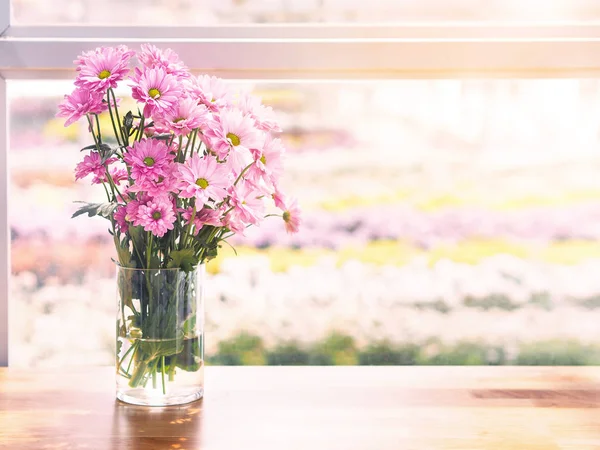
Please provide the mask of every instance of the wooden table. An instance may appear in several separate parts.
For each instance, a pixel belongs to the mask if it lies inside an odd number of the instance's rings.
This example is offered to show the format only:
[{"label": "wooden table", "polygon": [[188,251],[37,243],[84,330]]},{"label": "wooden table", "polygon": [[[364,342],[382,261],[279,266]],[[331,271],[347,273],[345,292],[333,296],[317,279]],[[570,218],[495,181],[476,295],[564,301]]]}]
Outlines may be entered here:
[{"label": "wooden table", "polygon": [[370,450],[453,449],[457,450],[490,449],[532,450],[537,449],[585,450],[600,449],[600,368],[435,367],[207,367],[206,372],[206,395],[204,400],[179,407],[159,408],[129,406],[114,400],[113,372],[110,367],[80,371],[66,369],[60,373],[43,373],[0,368],[0,448],[15,450],[36,449],[176,449],[279,450],[302,449]]}]

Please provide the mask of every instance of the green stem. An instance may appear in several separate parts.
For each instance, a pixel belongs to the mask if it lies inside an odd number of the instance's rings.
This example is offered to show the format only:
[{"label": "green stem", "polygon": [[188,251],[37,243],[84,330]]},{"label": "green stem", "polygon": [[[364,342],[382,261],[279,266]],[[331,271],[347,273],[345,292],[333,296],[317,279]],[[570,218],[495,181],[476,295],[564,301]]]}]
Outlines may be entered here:
[{"label": "green stem", "polygon": [[129,386],[133,388],[138,387],[143,381],[148,369],[148,364],[140,359],[137,363],[134,369],[129,382]]},{"label": "green stem", "polygon": [[[198,129],[195,129],[193,132],[193,139],[190,151],[190,155],[189,156],[191,157],[194,151],[194,149],[196,142],[196,138],[198,133]],[[187,159],[187,156],[186,157]]]},{"label": "green stem", "polygon": [[190,234],[192,225],[194,221],[196,213],[196,206],[194,201],[192,215],[190,216],[190,220],[183,237],[180,242],[180,250],[184,249],[186,244],[187,239]]},{"label": "green stem", "polygon": [[[205,241],[206,245],[210,245],[209,244],[213,239],[218,232],[223,230],[215,227],[210,231],[208,238]],[[200,255],[199,261],[202,262],[204,258],[204,254],[206,253],[206,247],[202,247],[201,251],[199,257]]]},{"label": "green stem", "polygon": [[[122,318],[122,327],[125,328],[125,335],[127,334],[126,331],[126,325],[125,310],[125,303],[123,300],[122,296],[122,292],[120,292],[119,293],[120,299],[119,303],[120,303],[121,314]],[[121,334],[121,327],[119,327],[118,332],[118,336],[122,335]],[[119,287],[119,291],[122,289],[120,288]],[[116,237],[115,235],[115,239],[116,241]],[[120,276],[120,275],[121,274],[117,275]]]},{"label": "green stem", "polygon": [[235,233],[231,232],[230,234],[221,236],[220,239],[222,239],[224,241],[229,238],[235,235]]},{"label": "green stem", "polygon": [[176,161],[182,163],[185,159],[185,155],[189,146],[191,142],[191,138],[190,140],[189,136],[185,148],[182,155],[181,150],[183,140],[183,136],[179,136],[178,139],[178,147]]},{"label": "green stem", "polygon": [[152,253],[153,235],[149,230],[148,235],[148,242],[146,252],[146,257],[147,269],[150,269],[151,257]]},{"label": "green stem", "polygon": [[100,151],[100,149],[98,140],[96,134],[95,134],[92,120],[90,118],[89,113],[86,117],[91,130],[92,137],[93,137],[96,148],[98,151],[99,153]]},{"label": "green stem", "polygon": [[125,359],[129,354],[132,350],[134,350],[136,346],[134,345],[132,345],[123,356],[120,360],[118,364],[118,369],[120,369]]},{"label": "green stem", "polygon": [[240,174],[239,174],[234,183],[234,187],[239,182],[242,177],[249,169],[255,163],[253,160],[253,162],[246,166]]},{"label": "green stem", "polygon": [[161,359],[161,363],[162,369],[161,367],[162,389],[163,395],[167,394],[166,393],[165,376],[165,356],[163,355]]},{"label": "green stem", "polygon": [[139,346],[139,342],[140,341],[136,340],[132,347],[135,347],[135,349],[132,355],[131,356],[127,369],[127,373],[129,374],[130,372],[131,366],[134,359]]},{"label": "green stem", "polygon": [[135,241],[132,237],[130,240],[132,244],[132,246],[138,258],[139,264],[141,265],[143,264],[143,260],[141,252],[140,254],[140,249],[137,248],[135,244]]},{"label": "green stem", "polygon": [[109,193],[105,183],[102,183],[104,189],[107,197],[107,199],[110,203],[111,202],[111,198],[110,193]]},{"label": "green stem", "polygon": [[102,142],[101,131],[101,130],[99,122],[98,114],[94,114],[97,127],[98,139],[100,143]]},{"label": "green stem", "polygon": [[[106,170],[107,181],[108,180],[112,190],[113,190],[113,194],[114,200],[118,201],[116,195],[117,193],[121,199],[124,203],[127,203],[125,199],[114,182],[111,175],[108,170],[108,167]],[[115,193],[116,190],[116,194]]]},{"label": "green stem", "polygon": [[151,269],[150,267],[152,251],[152,246],[153,236],[151,232],[148,232],[146,254],[146,263],[145,278],[147,294],[147,302],[146,306],[147,312],[147,317],[151,316],[151,314],[154,314],[154,308],[152,304],[152,299],[153,295],[152,284],[150,278]]},{"label": "green stem", "polygon": [[145,121],[145,117],[142,113],[140,120],[140,125],[139,123],[138,127],[134,141],[141,141],[141,139],[143,136],[144,127]]},{"label": "green stem", "polygon": [[123,131],[122,123],[120,118],[116,97],[112,88],[108,88],[109,97],[111,93],[114,103],[115,114],[117,119],[118,129],[120,133],[122,139],[123,145],[128,145],[128,139]]},{"label": "green stem", "polygon": [[[190,157],[193,153],[193,151],[195,143],[196,135],[198,130],[194,129],[190,134],[187,141],[186,146],[183,152],[182,158],[179,162],[183,163],[187,158],[187,153],[190,146],[191,144]],[[180,148],[181,146],[181,136],[180,138]]]},{"label": "green stem", "polygon": [[111,120],[113,131],[119,147],[123,145],[119,137],[120,133],[117,130],[117,128],[115,124],[115,121],[112,110],[110,96],[110,89],[107,93],[107,101],[109,113]]}]

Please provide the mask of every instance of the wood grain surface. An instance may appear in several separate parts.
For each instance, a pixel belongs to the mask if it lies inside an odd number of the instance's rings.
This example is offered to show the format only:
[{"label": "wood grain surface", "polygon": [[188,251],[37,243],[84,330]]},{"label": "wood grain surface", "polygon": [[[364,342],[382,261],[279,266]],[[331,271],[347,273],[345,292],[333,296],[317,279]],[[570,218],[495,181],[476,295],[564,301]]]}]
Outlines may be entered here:
[{"label": "wood grain surface", "polygon": [[38,449],[204,449],[261,450],[314,449],[425,450],[438,449],[585,450],[600,449],[600,368],[448,367],[207,367],[206,372],[206,399],[179,407],[158,408],[129,406],[114,399],[114,371],[110,368],[79,370],[66,369],[55,373],[0,368],[0,448],[13,450]]}]

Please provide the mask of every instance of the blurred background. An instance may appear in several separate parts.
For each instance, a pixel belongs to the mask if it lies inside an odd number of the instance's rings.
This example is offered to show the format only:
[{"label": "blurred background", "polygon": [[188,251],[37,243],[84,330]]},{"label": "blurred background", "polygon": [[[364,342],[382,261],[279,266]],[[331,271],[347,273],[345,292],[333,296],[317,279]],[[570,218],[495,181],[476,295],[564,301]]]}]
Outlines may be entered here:
[{"label": "blurred background", "polygon": [[[235,81],[235,86],[252,90],[277,111],[287,150],[285,188],[300,199],[305,219],[300,234],[288,236],[276,217],[232,242],[240,255],[226,249],[206,269],[206,355],[211,364],[599,364],[600,357],[600,79],[489,79],[485,80],[432,80],[297,82]],[[10,305],[10,365],[18,367],[54,367],[113,364],[115,297],[113,247],[104,219],[70,218],[77,200],[102,200],[102,190],[74,180],[73,170],[90,138],[83,121],[66,129],[54,116],[58,102],[72,89],[71,81],[9,81],[10,141],[10,221],[12,245],[12,271]],[[594,1],[529,2],[457,0],[393,0],[370,3],[336,0],[238,0],[202,2],[171,1],[119,2],[12,0],[16,23],[131,23],[155,25],[285,22],[364,22],[442,20],[578,20],[600,18],[600,5]]]},{"label": "blurred background", "polygon": [[595,0],[374,0],[368,3],[361,0],[143,0],[104,0],[100,2],[93,0],[54,0],[50,2],[43,0],[12,0],[14,22],[22,24],[65,23],[73,24],[90,23],[96,24],[149,25],[202,25],[244,23],[353,22],[378,23],[428,21],[470,21],[477,20],[506,21],[546,21],[597,20],[600,16],[600,4]]}]

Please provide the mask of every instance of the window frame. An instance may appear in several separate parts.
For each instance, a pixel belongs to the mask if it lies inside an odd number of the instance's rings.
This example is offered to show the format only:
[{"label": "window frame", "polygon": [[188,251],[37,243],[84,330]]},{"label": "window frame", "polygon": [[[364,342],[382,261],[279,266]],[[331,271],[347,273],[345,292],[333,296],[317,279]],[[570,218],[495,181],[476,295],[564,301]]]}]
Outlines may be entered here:
[{"label": "window frame", "polygon": [[0,76],[9,79],[57,79],[73,77],[73,58],[83,51],[99,46],[122,44],[136,46],[143,41],[170,47],[177,52],[192,70],[235,79],[292,79],[297,80],[492,77],[583,77],[600,75],[600,23],[503,24],[495,23],[365,25],[268,25],[188,27],[48,26],[9,26],[0,37]]},{"label": "window frame", "polygon": [[234,79],[296,80],[459,78],[527,78],[600,77],[600,23],[498,23],[490,22],[468,23],[402,23],[391,25],[328,25],[322,24],[179,27],[69,26],[23,26],[10,24],[10,0],[0,0],[0,366],[8,366],[9,349],[10,235],[8,220],[9,184],[8,179],[9,122],[7,96],[7,80],[74,78],[72,61],[81,52],[98,46],[122,44],[136,46],[143,41],[170,47],[179,54],[192,70]]}]

